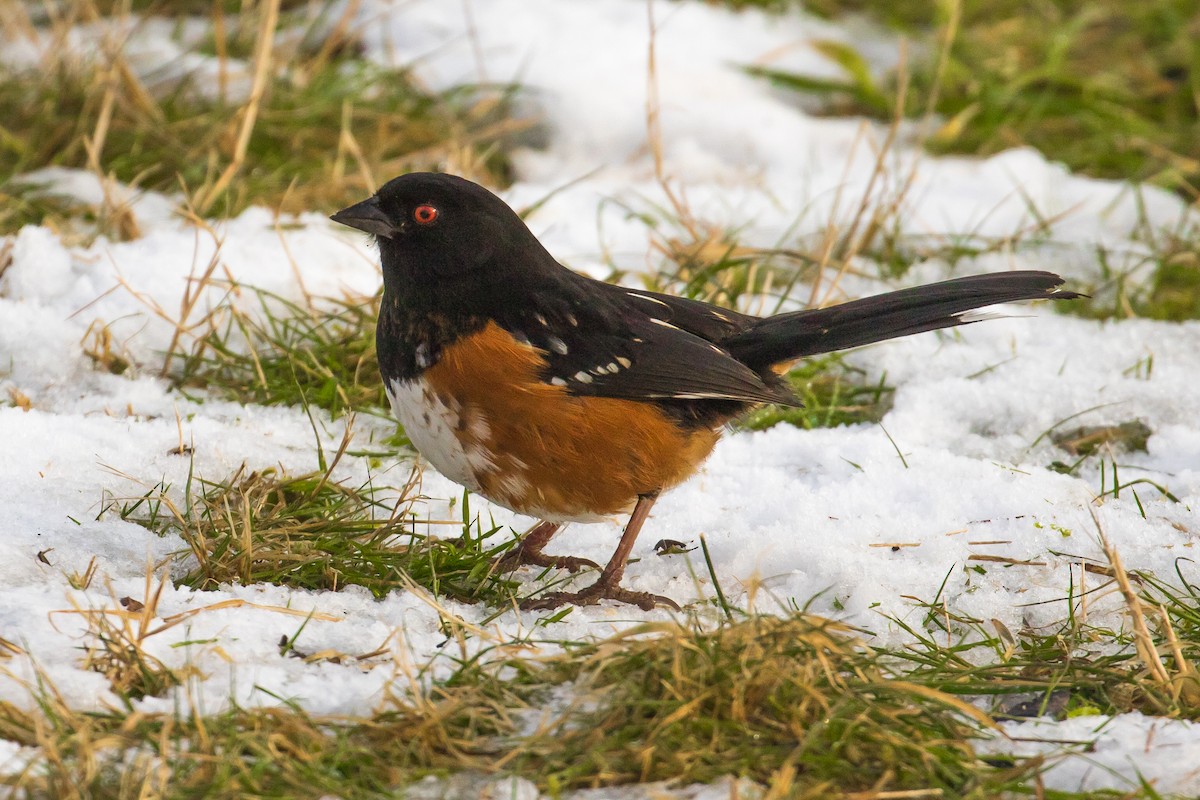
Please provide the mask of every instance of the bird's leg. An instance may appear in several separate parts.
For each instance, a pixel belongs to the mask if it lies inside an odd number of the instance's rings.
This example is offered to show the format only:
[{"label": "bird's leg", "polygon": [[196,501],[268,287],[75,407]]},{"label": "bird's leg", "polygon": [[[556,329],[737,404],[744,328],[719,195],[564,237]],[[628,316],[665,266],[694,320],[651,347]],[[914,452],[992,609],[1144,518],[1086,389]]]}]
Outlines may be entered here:
[{"label": "bird's leg", "polygon": [[521,609],[532,610],[552,609],[565,604],[592,605],[604,599],[635,605],[645,610],[651,610],[657,605],[665,605],[679,611],[679,605],[669,598],[645,592],[635,592],[625,589],[619,585],[625,569],[627,560],[642,527],[659,493],[640,495],[614,554],[595,583],[577,592],[551,592],[539,598],[528,600],[521,604]]},{"label": "bird's leg", "polygon": [[514,570],[523,565],[531,565],[564,569],[573,573],[585,567],[599,568],[598,564],[588,559],[569,556],[551,556],[543,553],[543,548],[557,531],[562,527],[560,523],[541,521],[522,536],[518,544],[497,562],[497,569],[505,572]]}]

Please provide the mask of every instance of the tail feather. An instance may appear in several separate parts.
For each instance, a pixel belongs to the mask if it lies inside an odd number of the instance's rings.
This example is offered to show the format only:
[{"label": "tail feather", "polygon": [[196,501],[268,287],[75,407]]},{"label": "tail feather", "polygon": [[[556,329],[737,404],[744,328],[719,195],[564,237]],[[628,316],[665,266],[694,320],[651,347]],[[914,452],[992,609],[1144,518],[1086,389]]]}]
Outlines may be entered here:
[{"label": "tail feather", "polygon": [[1061,300],[1081,297],[1078,293],[1061,290],[1063,279],[1052,273],[1040,271],[1017,271],[965,277],[888,293],[826,308],[793,312],[766,318],[720,342],[734,357],[757,371],[807,356],[840,350],[917,333],[966,324],[980,320],[980,315],[966,316],[966,312],[985,306],[1024,300],[1049,299]]}]

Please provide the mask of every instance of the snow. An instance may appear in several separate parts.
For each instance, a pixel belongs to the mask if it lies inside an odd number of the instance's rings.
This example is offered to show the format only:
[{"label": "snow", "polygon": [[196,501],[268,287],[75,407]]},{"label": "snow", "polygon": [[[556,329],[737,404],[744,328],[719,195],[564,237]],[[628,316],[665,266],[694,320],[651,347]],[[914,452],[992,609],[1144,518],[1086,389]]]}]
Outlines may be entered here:
[{"label": "snow", "polygon": [[[995,750],[1024,756],[1045,755],[1050,765],[1043,777],[1048,787],[1062,787],[1081,792],[1096,791],[1130,785],[1121,779],[1139,778],[1163,793],[1194,797],[1200,789],[1200,726],[1192,722],[1163,720],[1139,714],[1126,714],[1119,717],[1084,716],[1053,723],[1042,720],[1004,724],[1005,733],[1014,739]],[[1070,742],[1071,755],[1064,757],[1061,751],[1063,742]],[[1037,739],[1052,739],[1054,743],[1042,744]]]},{"label": "snow", "polygon": [[[686,602],[713,594],[700,553],[658,558],[650,547],[661,538],[708,542],[725,594],[766,611],[797,603],[871,629],[883,644],[906,641],[894,618],[917,624],[924,613],[910,599],[942,597],[953,611],[1018,629],[1060,622],[1079,559],[1103,560],[1091,510],[1128,567],[1171,577],[1178,557],[1195,558],[1200,497],[1200,323],[1093,322],[1042,308],[1007,308],[1010,318],[873,346],[849,355],[850,362],[896,387],[894,406],[881,425],[807,431],[786,427],[727,436],[698,476],[660,500],[636,549],[626,585]],[[130,198],[143,238],[70,247],[45,228],[27,227],[12,239],[11,264],[0,279],[0,398],[19,390],[32,407],[0,406],[0,632],[30,652],[0,677],[0,699],[28,706],[34,665],[80,710],[118,706],[102,675],[80,668],[86,627],[79,610],[113,608],[120,596],[145,597],[148,568],[182,546],[101,512],[105,497],[137,496],[160,482],[181,488],[189,473],[221,479],[243,464],[302,472],[317,468],[315,433],[303,410],[186,399],[157,376],[191,282],[218,260],[220,275],[291,298],[372,292],[380,281],[373,251],[364,238],[313,213],[282,221],[260,208],[200,230],[171,214],[171,198],[145,193]],[[812,40],[849,41],[882,69],[896,55],[884,34],[801,17],[731,13],[699,3],[655,4],[655,55],[665,173],[698,220],[739,228],[743,244],[812,243],[831,221],[846,225],[866,193],[883,207],[911,174],[913,183],[895,218],[900,234],[995,242],[1024,232],[1026,242],[960,261],[953,274],[1025,268],[1053,269],[1080,286],[1099,278],[1098,249],[1118,268],[1137,266],[1150,251],[1145,234],[1197,223],[1175,197],[1155,189],[1081,178],[1028,149],[980,159],[926,157],[913,147],[905,128],[881,178],[873,178],[883,130],[858,120],[818,119],[737,67],[752,63],[828,75]],[[646,140],[648,14],[643,0],[499,0],[462,4],[364,2],[357,16],[372,58],[413,68],[434,89],[482,79],[523,83],[525,100],[549,129],[546,149],[518,151],[510,203],[527,206],[557,191],[529,221],[550,250],[576,269],[607,275],[607,258],[632,271],[654,264],[647,227],[626,211],[667,205]],[[418,593],[398,590],[378,602],[361,590],[313,593],[263,585],[200,593],[166,586],[158,615],[197,613],[147,640],[148,651],[171,667],[198,668],[186,691],[201,713],[294,700],[315,713],[369,714],[414,664],[442,676],[452,667],[438,610]],[[1012,736],[1096,740],[1094,752],[1059,757],[1046,782],[1063,790],[1129,788],[1143,775],[1163,793],[1197,793],[1200,736],[1191,724],[1127,715],[1008,725]],[[1101,480],[1094,467],[1073,478],[1045,469],[1064,455],[1042,433],[1074,415],[1064,428],[1142,420],[1152,432],[1147,452],[1119,454],[1122,480],[1146,477],[1169,488],[1179,503],[1139,486],[1144,519],[1130,492],[1095,503]],[[561,639],[603,636],[666,613],[606,605],[573,611],[552,630]],[[571,526],[549,550],[606,561],[620,533],[616,522]],[[280,656],[277,640],[295,634],[312,610],[298,647],[390,655],[350,667]],[[94,326],[106,326],[136,369],[121,377],[95,369],[83,349]],[[472,650],[521,637],[542,615],[505,612],[465,645]],[[46,169],[34,177],[58,192],[93,199],[100,188],[85,174]],[[427,471],[423,512],[444,519],[459,487]],[[137,28],[138,48],[159,64],[179,41],[149,25]],[[1088,613],[1121,629],[1120,600],[1111,594],[1090,601]],[[972,553],[1045,564],[965,571]],[[932,259],[912,268],[909,284],[944,278],[948,265]],[[853,296],[890,288],[865,277],[847,276],[839,290]],[[396,462],[374,470],[375,482],[402,485],[410,465]],[[531,523],[475,498],[472,507],[520,530]],[[319,418],[323,447],[335,450],[346,421]],[[188,703],[182,694],[137,702],[145,711],[172,711]],[[83,572],[94,557],[99,575],[85,591],[71,588],[65,576]],[[447,610],[478,625],[492,610],[450,602]],[[359,418],[356,442],[389,433],[386,423]],[[210,288],[189,313],[193,323],[226,295]],[[365,478],[366,462],[350,459],[345,475]],[[170,452],[182,439],[195,447],[194,460]],[[0,754],[11,767],[29,756],[11,747]],[[1152,355],[1151,374],[1135,367]]]}]

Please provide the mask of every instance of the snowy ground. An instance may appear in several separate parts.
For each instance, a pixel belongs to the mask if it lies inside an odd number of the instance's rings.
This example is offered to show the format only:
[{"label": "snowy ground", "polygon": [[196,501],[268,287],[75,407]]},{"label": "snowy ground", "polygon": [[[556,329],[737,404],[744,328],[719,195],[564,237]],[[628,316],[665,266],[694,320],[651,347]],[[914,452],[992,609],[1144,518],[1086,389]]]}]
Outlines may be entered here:
[{"label": "snowy ground", "polygon": [[[909,598],[933,599],[949,572],[942,596],[953,610],[1018,629],[1061,621],[1081,557],[1103,561],[1090,508],[1129,567],[1170,577],[1178,557],[1195,558],[1200,487],[1200,323],[1091,322],[1041,308],[946,335],[928,334],[857,351],[850,361],[896,386],[895,407],[879,425],[802,432],[788,427],[727,437],[697,477],[659,501],[628,572],[627,585],[687,601],[712,594],[699,552],[659,559],[650,548],[661,537],[694,542],[705,533],[725,592],[760,583],[759,608],[793,600],[874,630],[884,642],[902,638],[885,617],[920,620]],[[147,567],[181,546],[99,512],[104,494],[138,494],[161,480],[182,486],[190,459],[168,453],[183,439],[194,444],[196,473],[220,479],[242,464],[301,472],[317,468],[314,434],[302,410],[190,402],[155,376],[173,328],[152,309],[177,317],[187,282],[215,257],[238,280],[292,297],[372,291],[379,279],[369,242],[313,213],[284,229],[263,209],[215,226],[219,241],[171,216],[168,199],[147,195],[134,204],[145,237],[128,243],[68,248],[46,229],[28,227],[14,238],[11,265],[0,280],[0,398],[17,389],[33,407],[0,407],[0,635],[23,646],[73,706],[115,706],[103,676],[79,668],[84,622],[66,610],[110,606],[118,596],[143,596]],[[652,264],[646,229],[612,200],[640,209],[663,203],[646,137],[648,19],[642,0],[506,0],[459,4],[365,2],[359,15],[375,58],[414,65],[434,88],[480,79],[520,81],[549,129],[547,149],[517,154],[517,182],[505,195],[518,206],[568,184],[529,220],[551,251],[575,268],[601,273],[604,255],[633,270]],[[895,57],[895,46],[881,35],[796,17],[771,18],[684,3],[655,5],[664,166],[701,220],[743,228],[742,243],[765,246],[810,241],[832,220],[848,220],[871,179],[880,133],[854,120],[821,120],[735,68],[751,62],[827,75],[831,69],[806,43],[823,37],[850,41],[880,65]],[[438,615],[421,597],[398,590],[380,602],[357,590],[315,594],[259,585],[206,594],[167,588],[159,607],[164,616],[238,597],[257,606],[205,612],[149,641],[149,651],[169,665],[195,664],[207,678],[190,687],[203,712],[293,699],[314,712],[369,714],[407,662],[420,665],[445,657]],[[1072,176],[1032,151],[1014,151],[986,160],[929,158],[903,144],[889,159],[883,194],[917,170],[899,220],[906,235],[1005,237],[1053,219],[1038,245],[962,261],[954,274],[1022,268],[1050,269],[1083,286],[1098,278],[1097,247],[1129,266],[1145,254],[1138,227],[1174,228],[1185,209],[1169,194]],[[1130,787],[1140,774],[1166,793],[1200,793],[1200,728],[1132,716],[1009,725],[1013,736],[1097,740],[1094,754],[1067,759],[1049,773],[1049,785],[1066,790]],[[1145,520],[1129,494],[1095,505],[1099,474],[1068,477],[1044,469],[1065,455],[1039,434],[1075,414],[1068,427],[1142,420],[1153,432],[1146,452],[1119,454],[1122,481],[1146,475],[1180,499],[1173,504],[1148,487],[1139,493]],[[303,632],[303,647],[355,653],[390,647],[396,656],[368,670],[281,657],[276,643],[304,621],[282,609],[320,612]],[[553,632],[562,639],[600,636],[665,612],[606,606],[573,611]],[[94,369],[81,345],[97,320],[142,367],[120,378]],[[606,561],[620,533],[616,523],[572,527],[550,549]],[[510,639],[532,628],[539,614],[509,612],[490,624],[486,638]],[[423,486],[431,516],[443,515],[459,488],[429,472]],[[961,569],[973,553],[1045,563],[1035,567],[988,565],[985,575]],[[1093,598],[1087,613],[1120,628],[1117,597]],[[101,576],[85,591],[71,590],[64,575],[83,570],[95,555]],[[84,195],[98,190],[86,175],[56,173],[55,184]],[[918,264],[905,280],[916,283],[945,277],[945,263]],[[29,703],[25,686],[0,677],[0,699]],[[359,419],[357,441],[388,433],[386,425]],[[474,623],[491,610],[451,603],[451,611]],[[402,484],[409,465],[396,463],[374,479]],[[856,278],[841,285],[852,295],[888,289]],[[324,444],[335,447],[345,421],[325,421]],[[145,710],[173,710],[177,699],[142,700]],[[522,527],[530,522],[493,508],[496,521]],[[31,664],[16,660],[9,668],[30,678]],[[353,463],[346,474],[365,477],[366,464]]]}]

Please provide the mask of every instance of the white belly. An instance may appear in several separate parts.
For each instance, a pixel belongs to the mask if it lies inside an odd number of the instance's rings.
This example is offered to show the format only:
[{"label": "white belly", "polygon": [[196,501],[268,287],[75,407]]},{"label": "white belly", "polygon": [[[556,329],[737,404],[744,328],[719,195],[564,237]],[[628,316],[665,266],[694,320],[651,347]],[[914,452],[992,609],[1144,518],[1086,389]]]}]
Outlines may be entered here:
[{"label": "white belly", "polygon": [[[488,454],[481,448],[464,446],[464,441],[478,441],[486,437],[487,422],[478,411],[465,412],[453,398],[441,399],[421,378],[408,381],[392,381],[387,384],[386,389],[393,411],[414,446],[439,473],[477,493],[482,489],[478,475],[496,468]],[[472,435],[461,437],[455,433],[468,428]]]}]

